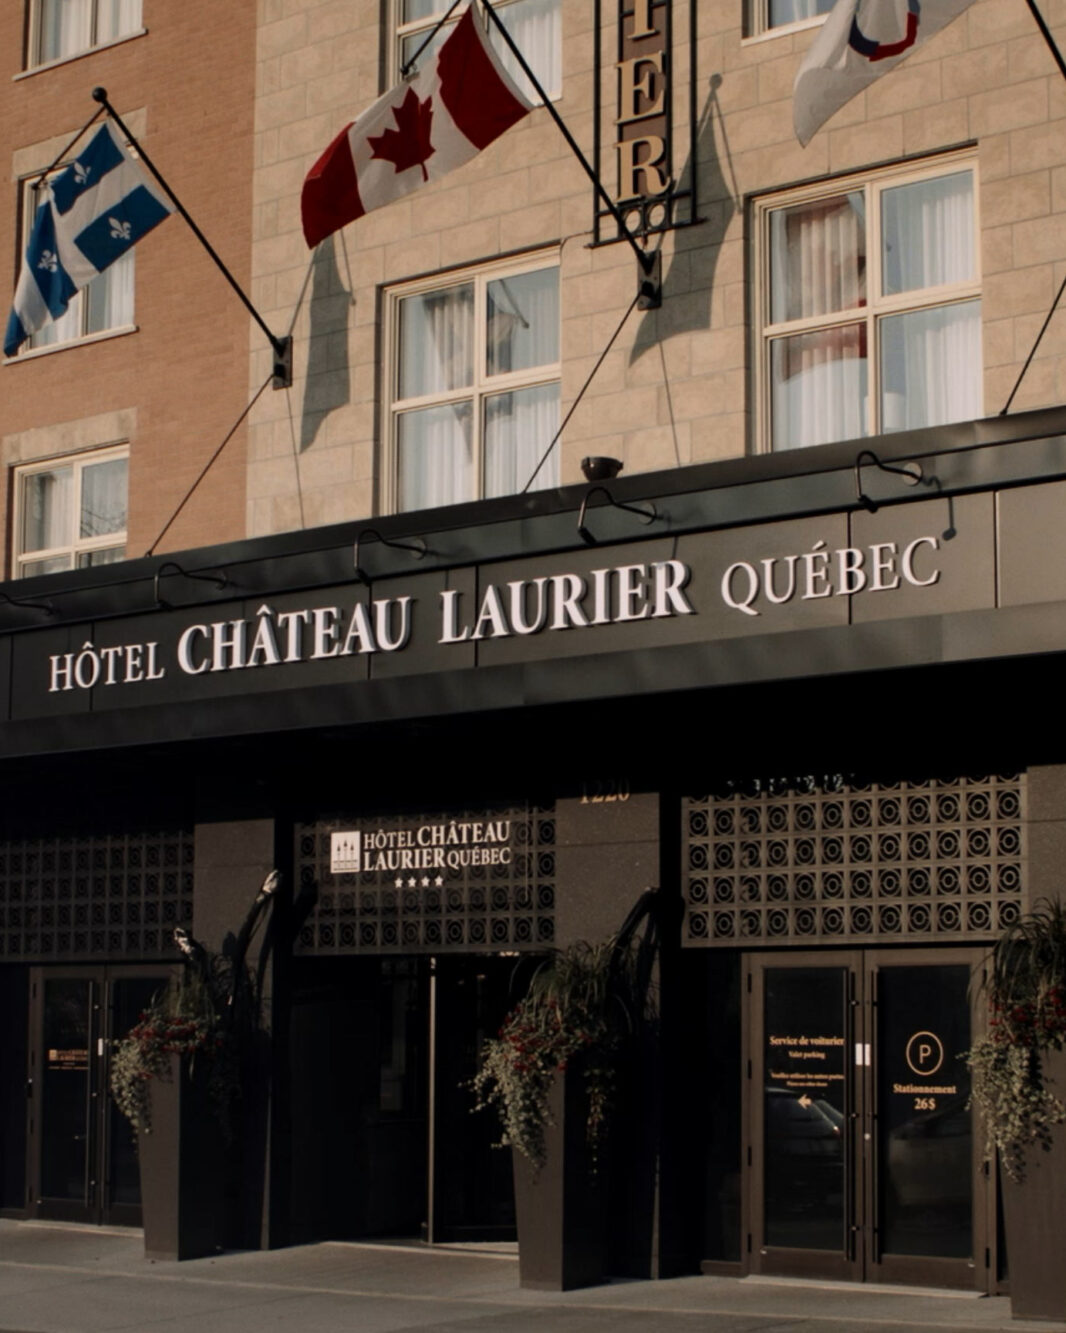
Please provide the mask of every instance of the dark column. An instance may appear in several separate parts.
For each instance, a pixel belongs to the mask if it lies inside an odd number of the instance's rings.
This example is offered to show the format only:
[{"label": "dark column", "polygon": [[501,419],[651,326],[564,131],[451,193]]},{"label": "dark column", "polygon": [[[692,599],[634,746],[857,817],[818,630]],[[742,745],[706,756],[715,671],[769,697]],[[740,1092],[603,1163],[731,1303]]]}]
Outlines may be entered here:
[{"label": "dark column", "polygon": [[[249,1052],[244,1068],[242,1099],[235,1129],[235,1141],[226,1157],[230,1168],[228,1244],[239,1248],[266,1248],[272,1239],[271,1196],[272,1162],[271,1121],[273,1069],[274,972],[272,957],[260,966],[263,947],[274,938],[268,919],[253,938],[246,963],[262,982],[262,1035],[256,1050]],[[276,863],[275,821],[272,817],[197,823],[195,831],[195,877],[193,935],[211,951],[223,951],[234,942],[261,884]]]}]

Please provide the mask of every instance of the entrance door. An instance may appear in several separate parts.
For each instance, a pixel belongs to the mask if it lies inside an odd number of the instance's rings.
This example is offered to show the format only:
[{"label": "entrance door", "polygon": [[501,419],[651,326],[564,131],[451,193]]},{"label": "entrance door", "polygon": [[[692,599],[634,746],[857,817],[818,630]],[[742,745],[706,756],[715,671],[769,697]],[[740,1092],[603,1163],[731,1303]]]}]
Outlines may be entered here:
[{"label": "entrance door", "polygon": [[290,1187],[293,1239],[298,1242],[327,1238],[418,1237],[431,1242],[515,1239],[511,1153],[492,1149],[500,1130],[493,1114],[473,1111],[474,1097],[468,1085],[476,1070],[482,1041],[497,1032],[515,999],[516,958],[484,954],[301,959],[295,969],[290,1037],[292,1150]]},{"label": "entrance door", "polygon": [[141,1220],[139,1176],[133,1132],[108,1095],[111,1041],[127,1032],[169,973],[164,966],[148,966],[142,969],[98,968],[34,969],[31,975],[31,1029],[29,1050],[28,1105],[29,1201],[31,1216],[88,1222],[139,1225]]},{"label": "entrance door", "polygon": [[893,952],[754,955],[748,961],[749,1023],[748,1190],[752,1271],[986,1289],[991,1281],[986,1177],[968,1108],[969,1071],[961,1057],[971,1043],[970,976],[981,955],[965,950],[949,952]]}]

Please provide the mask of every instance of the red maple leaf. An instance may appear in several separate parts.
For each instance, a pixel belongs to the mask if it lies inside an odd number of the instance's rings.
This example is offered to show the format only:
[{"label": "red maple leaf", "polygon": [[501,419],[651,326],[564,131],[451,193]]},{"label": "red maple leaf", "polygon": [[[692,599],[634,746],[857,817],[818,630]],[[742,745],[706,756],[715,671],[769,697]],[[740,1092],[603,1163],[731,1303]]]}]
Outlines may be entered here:
[{"label": "red maple leaf", "polygon": [[422,166],[423,181],[429,181],[425,163],[435,150],[430,141],[432,118],[432,95],[421,102],[414,89],[410,88],[400,106],[391,108],[398,129],[387,129],[380,135],[367,137],[373,150],[372,157],[393,162],[397,173],[416,165]]}]

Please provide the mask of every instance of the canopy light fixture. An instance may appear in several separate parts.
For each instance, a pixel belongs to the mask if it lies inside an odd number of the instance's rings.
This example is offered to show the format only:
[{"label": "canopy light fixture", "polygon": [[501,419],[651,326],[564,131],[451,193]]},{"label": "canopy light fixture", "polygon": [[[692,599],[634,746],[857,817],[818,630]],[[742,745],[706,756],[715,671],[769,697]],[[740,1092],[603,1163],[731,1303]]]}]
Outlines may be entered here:
[{"label": "canopy light fixture", "polygon": [[410,541],[403,541],[383,536],[377,529],[368,528],[360,531],[355,539],[353,555],[354,571],[357,580],[369,584],[371,580],[360,564],[360,546],[365,539],[371,538],[386,546],[412,552],[415,559],[422,559],[428,552],[428,545],[422,537],[416,537]]},{"label": "canopy light fixture", "polygon": [[878,505],[863,492],[861,472],[864,459],[886,473],[894,474],[903,477],[908,485],[915,485],[922,480],[923,474],[921,466],[918,462],[909,462],[900,467],[882,462],[872,449],[862,449],[857,456],[854,465],[855,488],[857,502],[865,507],[870,514],[878,512]]},{"label": "canopy light fixture", "polygon": [[615,500],[605,486],[596,484],[589,487],[582,501],[578,519],[577,529],[580,536],[587,544],[595,545],[597,539],[586,527],[586,518],[589,501],[594,494],[599,493],[603,495],[610,506],[639,516],[645,524],[651,523],[659,516],[654,504],[634,505]]},{"label": "canopy light fixture", "polygon": [[171,604],[161,595],[161,581],[164,575],[170,573],[177,573],[189,580],[213,583],[220,590],[229,586],[229,581],[226,575],[220,572],[212,573],[195,573],[187,570],[174,560],[165,560],[156,571],[154,578],[154,595],[157,607],[163,609],[173,609]]}]

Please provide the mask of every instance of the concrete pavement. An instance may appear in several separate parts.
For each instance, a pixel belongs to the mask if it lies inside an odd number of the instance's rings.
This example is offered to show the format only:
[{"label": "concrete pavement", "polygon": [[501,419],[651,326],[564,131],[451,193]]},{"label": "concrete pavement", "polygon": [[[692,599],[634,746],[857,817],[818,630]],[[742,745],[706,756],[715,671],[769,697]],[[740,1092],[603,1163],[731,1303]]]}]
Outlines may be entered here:
[{"label": "concrete pavement", "polygon": [[0,1333],[290,1333],[605,1333],[695,1333],[942,1333],[946,1331],[1066,1333],[1066,1323],[1013,1321],[1006,1298],[981,1299],[965,1294],[799,1282],[692,1277],[656,1282],[617,1282],[578,1292],[546,1293],[519,1290],[516,1254],[507,1250],[337,1243],[333,1242],[269,1252],[229,1253],[183,1264],[145,1261],[140,1231],[0,1220]]}]

